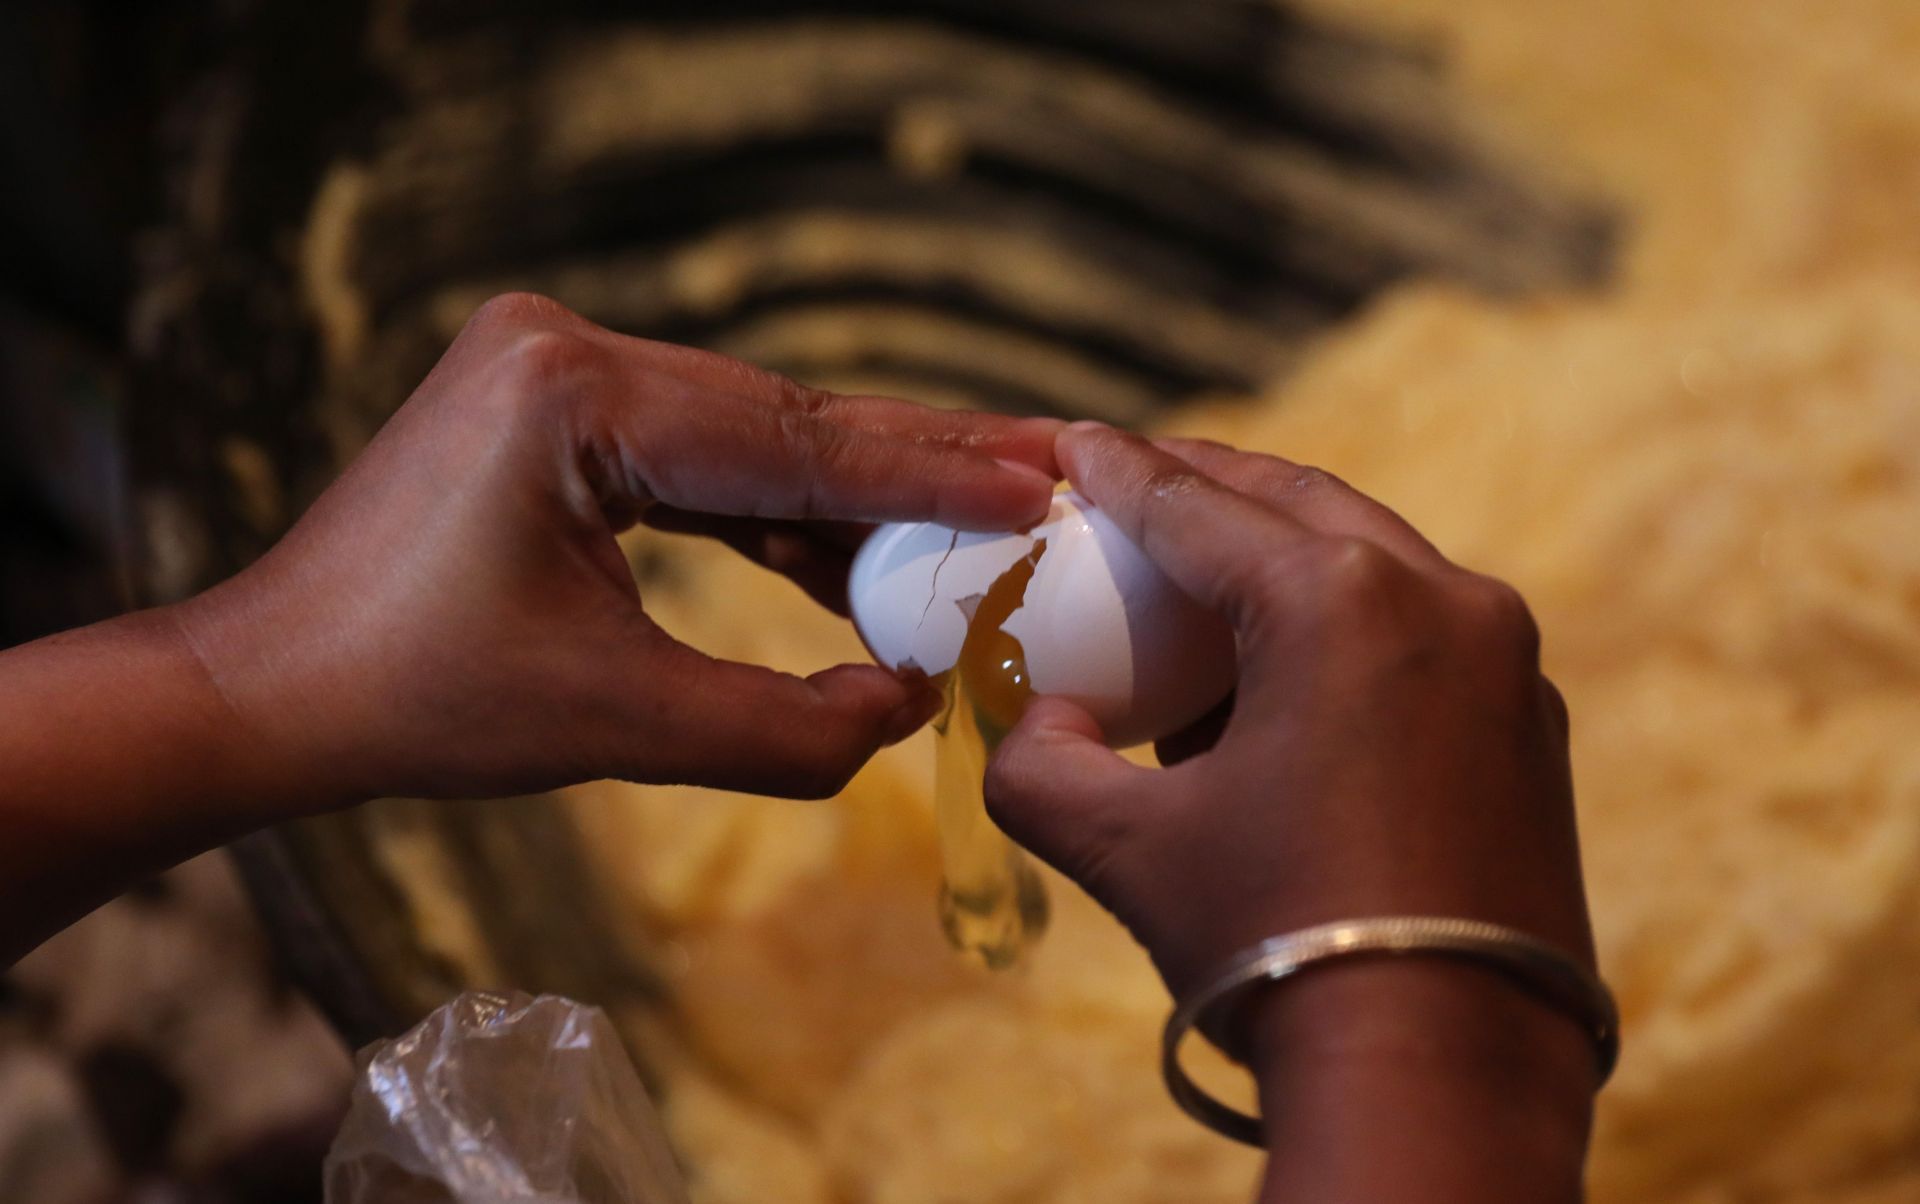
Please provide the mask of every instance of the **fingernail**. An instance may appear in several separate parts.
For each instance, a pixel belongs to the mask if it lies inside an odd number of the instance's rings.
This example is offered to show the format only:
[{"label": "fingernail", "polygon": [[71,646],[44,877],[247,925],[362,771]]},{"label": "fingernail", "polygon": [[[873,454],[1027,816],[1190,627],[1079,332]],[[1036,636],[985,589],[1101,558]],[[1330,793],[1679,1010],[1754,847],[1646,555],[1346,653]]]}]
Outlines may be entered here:
[{"label": "fingernail", "polygon": [[1059,418],[1042,416],[1035,416],[1018,419],[1018,424],[1022,429],[1036,432],[1043,431],[1050,433],[1055,433],[1065,428],[1069,424],[1064,420]]},{"label": "fingernail", "polygon": [[1008,459],[996,459],[996,463],[1009,472],[1029,480],[1042,484],[1051,490],[1055,478],[1030,464]]},{"label": "fingernail", "polygon": [[1146,437],[1129,429],[1094,420],[1084,420],[1072,424],[1065,433],[1127,442],[1134,445],[1145,446],[1148,441]]}]

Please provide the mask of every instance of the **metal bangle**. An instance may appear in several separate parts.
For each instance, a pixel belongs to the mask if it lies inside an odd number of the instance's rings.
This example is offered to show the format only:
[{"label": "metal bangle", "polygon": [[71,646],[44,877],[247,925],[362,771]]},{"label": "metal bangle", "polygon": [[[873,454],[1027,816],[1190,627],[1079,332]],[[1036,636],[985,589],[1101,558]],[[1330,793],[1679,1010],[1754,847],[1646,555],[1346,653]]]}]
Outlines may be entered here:
[{"label": "metal bangle", "polygon": [[1439,955],[1482,961],[1577,1020],[1594,1039],[1598,1076],[1597,1088],[1610,1076],[1619,1055],[1618,1013],[1610,992],[1596,976],[1559,949],[1518,930],[1473,920],[1427,917],[1377,917],[1329,923],[1266,940],[1234,956],[1209,985],[1178,1005],[1162,1032],[1162,1074],[1172,1099],[1192,1118],[1227,1137],[1263,1148],[1259,1118],[1233,1109],[1205,1092],[1185,1073],[1178,1055],[1187,1032],[1197,1027],[1225,1051],[1225,1028],[1236,1005],[1255,987],[1288,978],[1308,967],[1351,955]]}]

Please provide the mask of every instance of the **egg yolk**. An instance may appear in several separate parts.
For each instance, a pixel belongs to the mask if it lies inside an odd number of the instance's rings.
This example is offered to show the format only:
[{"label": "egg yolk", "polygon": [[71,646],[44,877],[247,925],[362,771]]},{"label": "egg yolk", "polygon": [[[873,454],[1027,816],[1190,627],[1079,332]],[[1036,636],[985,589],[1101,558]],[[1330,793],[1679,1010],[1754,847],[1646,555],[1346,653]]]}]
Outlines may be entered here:
[{"label": "egg yolk", "polygon": [[1025,651],[1019,640],[1004,630],[1005,623],[1022,604],[1038,563],[1046,548],[1046,540],[1037,540],[1029,554],[1001,574],[991,585],[974,612],[954,670],[973,705],[989,745],[994,745],[1018,722],[1033,694],[1026,663]]}]

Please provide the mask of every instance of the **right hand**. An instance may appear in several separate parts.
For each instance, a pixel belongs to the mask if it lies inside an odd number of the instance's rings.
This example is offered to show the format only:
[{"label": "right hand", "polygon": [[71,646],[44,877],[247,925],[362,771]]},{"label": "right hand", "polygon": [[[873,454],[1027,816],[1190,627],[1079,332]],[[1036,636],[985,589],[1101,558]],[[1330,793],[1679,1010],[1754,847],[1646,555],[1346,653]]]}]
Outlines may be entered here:
[{"label": "right hand", "polygon": [[[1085,423],[1061,433],[1055,454],[1071,482],[1118,523],[1182,590],[1229,619],[1239,636],[1239,683],[1228,712],[1160,745],[1164,769],[1141,768],[1106,748],[1093,718],[1064,699],[1036,699],[989,766],[990,812],[1011,836],[1076,881],[1117,915],[1146,947],[1175,997],[1185,997],[1230,956],[1264,938],[1326,922],[1387,914],[1483,919],[1530,932],[1590,966],[1594,957],[1576,844],[1565,706],[1539,669],[1537,631],[1524,603],[1511,587],[1453,565],[1398,515],[1319,470],[1202,441],[1145,439]],[[1539,1031],[1545,1064],[1564,1068],[1568,1113],[1579,1125],[1593,1086],[1591,1050],[1579,1028],[1484,969],[1451,959],[1415,958],[1333,965],[1256,996],[1260,1006],[1291,1011],[1284,1059],[1315,1043],[1345,1050],[1421,1041],[1453,1019],[1487,1040],[1468,1054],[1524,1046],[1527,1028]],[[1404,1066],[1404,1047],[1377,1061]]]}]

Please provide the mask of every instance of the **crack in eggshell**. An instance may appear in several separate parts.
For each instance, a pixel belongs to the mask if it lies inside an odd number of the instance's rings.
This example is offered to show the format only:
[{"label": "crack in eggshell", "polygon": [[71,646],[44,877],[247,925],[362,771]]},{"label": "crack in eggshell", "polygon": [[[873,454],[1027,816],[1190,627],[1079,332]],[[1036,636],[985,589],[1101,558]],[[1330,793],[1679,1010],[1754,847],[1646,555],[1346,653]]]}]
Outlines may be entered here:
[{"label": "crack in eggshell", "polygon": [[933,571],[929,585],[929,597],[913,635],[917,639],[938,597],[938,583],[940,575],[957,548],[961,533],[956,529],[951,534],[948,548]]}]

